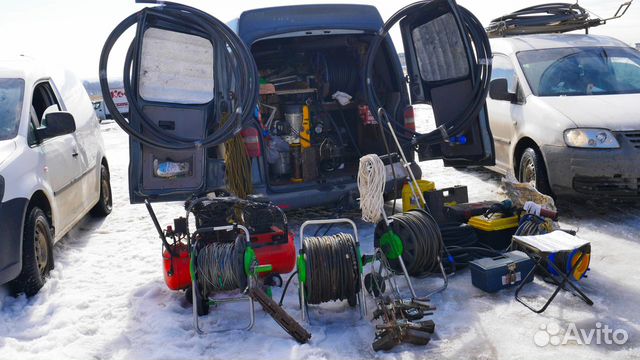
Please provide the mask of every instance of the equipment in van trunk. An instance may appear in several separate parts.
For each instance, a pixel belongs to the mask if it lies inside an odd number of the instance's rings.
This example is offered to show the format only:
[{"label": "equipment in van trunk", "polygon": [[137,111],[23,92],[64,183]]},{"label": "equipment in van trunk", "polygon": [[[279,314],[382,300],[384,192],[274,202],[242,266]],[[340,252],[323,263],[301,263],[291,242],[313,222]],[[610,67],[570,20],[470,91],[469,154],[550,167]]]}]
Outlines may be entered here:
[{"label": "equipment in van trunk", "polygon": [[[114,119],[131,135],[129,183],[131,202],[183,200],[194,193],[206,193],[225,187],[225,166],[220,145],[243,128],[256,129],[259,136],[244,136],[246,145],[263,149],[251,156],[252,174],[255,192],[266,195],[279,205],[289,208],[327,204],[354,193],[358,158],[367,153],[388,154],[378,128],[379,124],[394,128],[410,162],[414,162],[412,148],[416,148],[422,160],[443,158],[448,166],[486,165],[493,163],[493,144],[483,105],[491,55],[483,31],[471,15],[452,0],[438,0],[418,3],[400,12],[385,25],[375,7],[358,5],[322,5],[288,6],[245,11],[238,20],[236,29],[230,29],[206,13],[171,3],[141,10],[118,25],[105,44],[100,63],[101,88],[108,93],[107,66],[112,47],[127,27],[137,26],[136,35],[125,61],[124,81],[131,112],[128,120],[114,112]],[[428,134],[417,134],[410,104],[432,104],[438,129]],[[386,34],[391,24],[400,20],[406,52],[408,77],[404,77],[392,41]],[[174,176],[159,176],[153,167],[156,163],[174,163],[185,169]],[[289,125],[306,105],[309,113],[308,128],[304,109],[302,130]],[[300,133],[310,136],[298,148]],[[104,98],[108,109],[115,107],[109,98]],[[289,143],[288,155],[280,140]],[[257,104],[262,116],[253,116]],[[272,147],[279,149],[276,154],[267,154]],[[221,125],[221,120],[227,114],[230,120]],[[402,177],[388,181],[404,182]],[[227,46],[230,52],[218,51]],[[392,144],[389,150],[398,152]]]}]

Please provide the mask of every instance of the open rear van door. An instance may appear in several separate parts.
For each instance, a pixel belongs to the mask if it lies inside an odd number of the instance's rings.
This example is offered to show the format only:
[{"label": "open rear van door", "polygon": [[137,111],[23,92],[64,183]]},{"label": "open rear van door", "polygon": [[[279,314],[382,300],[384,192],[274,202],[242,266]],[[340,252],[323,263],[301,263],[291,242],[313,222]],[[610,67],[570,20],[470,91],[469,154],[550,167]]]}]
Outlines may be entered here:
[{"label": "open rear van door", "polygon": [[[407,67],[407,80],[412,104],[429,104],[433,109],[437,129],[427,134],[413,134],[412,143],[418,152],[420,160],[443,159],[446,166],[478,166],[493,165],[495,161],[493,140],[487,116],[486,101],[491,70],[491,51],[486,32],[475,16],[452,0],[428,0],[414,3],[400,10],[388,20],[380,31],[378,41],[373,43],[369,51],[369,61],[373,57],[383,39],[393,25],[399,22],[402,35]],[[379,109],[384,106],[376,99],[375,91],[367,91],[371,109]],[[366,75],[367,87],[371,84],[370,65],[368,60]]]},{"label": "open rear van door", "polygon": [[[156,201],[179,201],[224,183],[224,164],[216,147],[237,134],[253,117],[259,89],[257,69],[250,52],[242,40],[226,25],[207,13],[185,5],[159,1],[137,0],[146,3],[157,3],[161,5],[145,8],[123,20],[114,30],[105,43],[100,60],[100,81],[105,103],[115,120],[130,136],[129,190],[131,202]],[[107,75],[109,55],[116,42],[128,28],[135,28],[135,36],[126,55],[123,78],[125,93],[130,106],[128,120],[118,110],[111,96]]]}]

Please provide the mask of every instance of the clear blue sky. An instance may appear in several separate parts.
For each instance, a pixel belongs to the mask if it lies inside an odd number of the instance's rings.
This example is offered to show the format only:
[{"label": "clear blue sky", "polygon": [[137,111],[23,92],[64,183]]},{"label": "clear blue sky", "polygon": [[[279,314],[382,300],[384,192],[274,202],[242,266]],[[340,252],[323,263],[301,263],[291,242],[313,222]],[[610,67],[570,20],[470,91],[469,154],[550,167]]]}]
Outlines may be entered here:
[{"label": "clear blue sky", "polygon": [[[98,59],[104,41],[113,28],[124,18],[143,7],[132,0],[2,0],[0,8],[0,56],[7,54],[25,54],[43,60],[51,60],[73,70],[83,79],[96,79]],[[240,0],[226,1],[204,0],[174,0],[200,8],[226,22],[237,17],[243,10],[262,7],[308,3],[354,3],[375,5],[386,19],[400,8],[414,0],[385,1],[381,0],[360,1],[356,0],[336,0],[330,1],[316,0],[274,1]],[[524,7],[545,2],[545,0],[459,0],[459,4],[467,7],[486,25],[493,18]],[[640,42],[640,0],[636,0],[624,18],[613,21],[605,26],[592,29],[591,33],[613,36],[630,44]],[[611,16],[623,0],[581,0],[580,5],[603,17]],[[402,48],[397,31],[392,34],[399,50]],[[110,73],[115,75],[121,72],[121,64],[116,64]],[[124,46],[117,49],[114,56],[123,57]]]}]

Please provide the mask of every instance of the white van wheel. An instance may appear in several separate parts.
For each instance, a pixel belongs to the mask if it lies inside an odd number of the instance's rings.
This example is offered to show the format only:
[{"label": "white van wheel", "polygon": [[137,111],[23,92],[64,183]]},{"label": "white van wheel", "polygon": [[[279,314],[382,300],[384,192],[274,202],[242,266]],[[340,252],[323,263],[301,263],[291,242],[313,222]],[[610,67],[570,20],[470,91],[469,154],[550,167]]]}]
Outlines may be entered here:
[{"label": "white van wheel", "polygon": [[14,295],[24,293],[29,297],[34,295],[42,288],[51,269],[53,269],[52,234],[49,221],[44,213],[41,209],[35,207],[27,214],[23,234],[22,261],[22,269],[20,275],[12,281],[11,285]]},{"label": "white van wheel", "polygon": [[111,188],[110,181],[110,174],[108,169],[103,163],[101,166],[100,189],[100,197],[98,203],[94,207],[91,212],[93,216],[100,217],[105,217],[109,215],[112,211],[112,205],[113,201]]}]

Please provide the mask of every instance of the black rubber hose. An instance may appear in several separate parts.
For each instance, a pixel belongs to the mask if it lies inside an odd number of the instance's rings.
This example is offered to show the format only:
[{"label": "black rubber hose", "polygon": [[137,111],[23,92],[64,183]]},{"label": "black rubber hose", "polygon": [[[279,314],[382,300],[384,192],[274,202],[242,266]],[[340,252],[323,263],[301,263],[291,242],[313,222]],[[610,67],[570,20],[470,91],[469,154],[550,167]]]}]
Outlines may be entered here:
[{"label": "black rubber hose", "polygon": [[590,16],[587,10],[577,4],[565,3],[548,3],[525,8],[504,16],[494,19],[486,29],[490,37],[500,37],[514,35],[549,33],[559,33],[584,29],[600,25],[604,23],[600,18],[589,19]]},{"label": "black rubber hose", "polygon": [[[400,238],[403,244],[403,254],[402,258],[410,276],[420,276],[427,275],[437,272],[445,249],[441,233],[436,222],[430,214],[424,210],[420,209],[413,209],[407,212],[394,215],[389,218],[392,220],[390,227]],[[384,222],[380,222],[376,231],[376,237],[374,241],[375,246],[380,246],[379,241],[380,237],[385,231]],[[394,272],[401,272],[401,266],[397,260],[389,260],[389,264]]]},{"label": "black rubber hose", "polygon": [[[114,29],[107,39],[102,50],[99,65],[99,78],[105,104],[115,120],[127,134],[146,145],[164,149],[181,150],[212,146],[222,143],[239,132],[245,123],[251,120],[257,100],[259,86],[257,69],[248,48],[226,25],[210,15],[192,7],[165,1],[162,6],[146,8],[129,16]],[[230,94],[226,103],[217,98],[216,114],[207,123],[221,120],[220,111],[228,110],[230,118],[219,128],[202,139],[188,139],[166,133],[161,129],[144,114],[133,93],[137,90],[131,83],[131,74],[138,59],[136,59],[139,31],[130,47],[125,60],[124,74],[125,92],[130,105],[130,111],[140,118],[144,126],[145,134],[139,129],[134,129],[119,111],[111,98],[107,72],[109,57],[113,47],[124,32],[135,24],[144,25],[148,15],[203,35],[218,47],[222,46],[226,51],[217,51],[216,63],[223,63],[216,69],[215,80],[216,94]],[[221,109],[225,104],[227,109]]]},{"label": "black rubber hose", "polygon": [[351,235],[339,233],[335,235],[319,237],[308,237],[304,239],[304,246],[306,257],[307,267],[305,288],[306,300],[308,304],[317,304],[337,300],[348,300],[351,305],[355,305],[357,294],[360,290],[360,277],[356,245]]},{"label": "black rubber hose", "polygon": [[[407,140],[412,140],[412,144],[424,146],[439,144],[449,140],[443,136],[443,132],[450,136],[458,135],[471,126],[480,112],[484,108],[485,100],[489,90],[492,52],[487,35],[481,23],[473,14],[463,7],[456,5],[455,2],[450,2],[454,15],[459,18],[463,28],[463,34],[469,42],[472,49],[468,49],[472,56],[470,67],[472,72],[472,99],[458,117],[447,123],[442,124],[439,129],[434,130],[426,134],[420,134],[404,130],[413,134],[413,139],[399,132],[398,137]],[[372,41],[368,50],[364,80],[365,96],[370,107],[376,110],[384,107],[382,103],[377,96],[372,78],[375,56],[391,27],[406,16],[431,3],[431,1],[422,1],[409,5],[399,11],[390,18]],[[377,121],[389,121],[397,127],[398,123],[393,118],[394,113],[390,119],[380,119],[376,111],[372,111]]]},{"label": "black rubber hose", "polygon": [[283,306],[282,305],[289,286],[292,280],[298,273],[297,269],[296,271],[295,271],[291,274],[289,278],[286,282],[285,286],[284,286],[282,294],[278,303],[279,306]]}]

